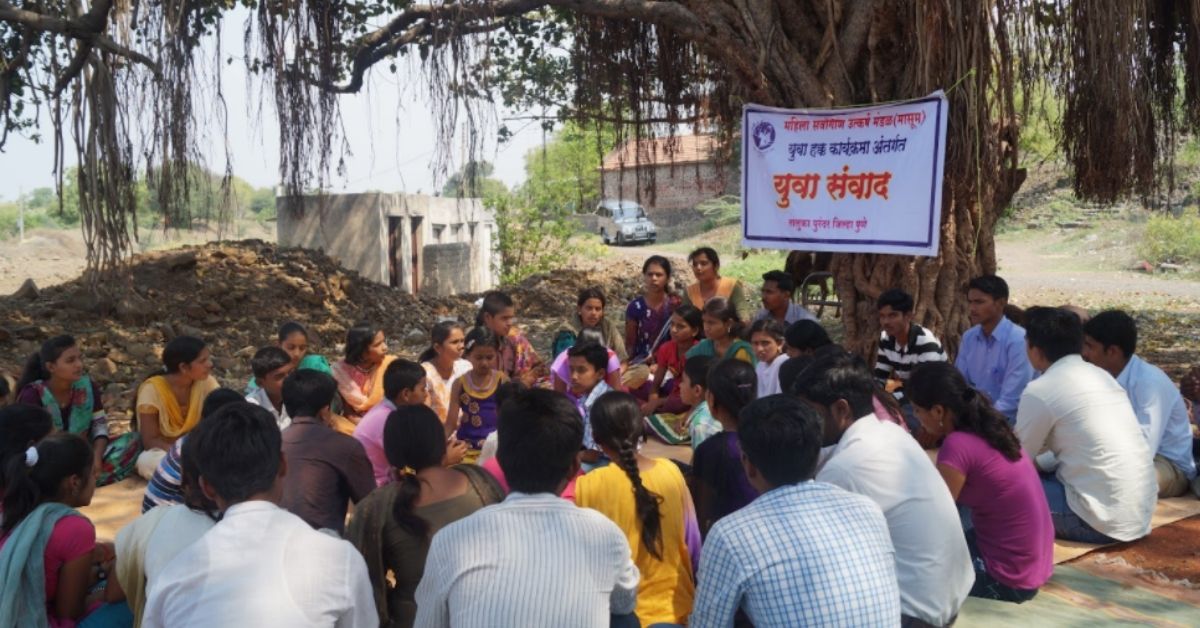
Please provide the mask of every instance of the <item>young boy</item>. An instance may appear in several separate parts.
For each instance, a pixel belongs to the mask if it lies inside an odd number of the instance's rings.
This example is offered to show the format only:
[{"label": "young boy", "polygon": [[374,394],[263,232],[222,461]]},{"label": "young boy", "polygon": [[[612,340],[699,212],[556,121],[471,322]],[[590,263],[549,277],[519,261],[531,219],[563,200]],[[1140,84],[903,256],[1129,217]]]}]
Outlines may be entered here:
[{"label": "young boy", "polygon": [[693,451],[708,438],[723,431],[723,426],[712,416],[707,400],[707,376],[710,368],[716,359],[711,356],[694,356],[686,360],[680,386],[681,399],[693,407],[685,422],[690,438]]},{"label": "young boy", "polygon": [[[388,416],[400,406],[425,404],[427,400],[427,387],[426,372],[420,364],[404,359],[395,359],[385,370],[383,379],[385,399],[365,414],[353,431],[353,435],[362,445],[372,466],[377,487],[392,481],[392,468],[388,462],[383,447],[383,434]],[[447,451],[447,459],[457,463],[465,451],[465,444],[454,441]]]},{"label": "young boy", "polygon": [[281,430],[285,429],[292,423],[283,403],[282,387],[284,381],[294,368],[290,356],[282,349],[275,345],[257,350],[251,361],[251,367],[258,387],[246,395],[246,400],[271,412]]},{"label": "young boy", "polygon": [[604,381],[607,374],[608,349],[597,343],[586,342],[574,346],[568,350],[568,361],[570,372],[570,385],[565,393],[576,406],[583,421],[584,433],[583,441],[584,453],[581,461],[592,467],[603,461],[603,456],[593,438],[589,418],[590,410],[598,396],[613,389]]}]

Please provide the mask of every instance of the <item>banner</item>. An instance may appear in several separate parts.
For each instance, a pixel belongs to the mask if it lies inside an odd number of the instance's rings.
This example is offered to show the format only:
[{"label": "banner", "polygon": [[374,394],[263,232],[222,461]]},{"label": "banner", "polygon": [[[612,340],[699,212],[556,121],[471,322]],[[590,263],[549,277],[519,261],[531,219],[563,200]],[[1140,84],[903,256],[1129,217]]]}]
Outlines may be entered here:
[{"label": "banner", "polygon": [[945,95],[939,91],[925,98],[898,103],[831,110],[793,110],[746,105],[743,112],[742,179],[743,246],[756,248],[936,256],[938,251],[945,144],[948,113]]}]

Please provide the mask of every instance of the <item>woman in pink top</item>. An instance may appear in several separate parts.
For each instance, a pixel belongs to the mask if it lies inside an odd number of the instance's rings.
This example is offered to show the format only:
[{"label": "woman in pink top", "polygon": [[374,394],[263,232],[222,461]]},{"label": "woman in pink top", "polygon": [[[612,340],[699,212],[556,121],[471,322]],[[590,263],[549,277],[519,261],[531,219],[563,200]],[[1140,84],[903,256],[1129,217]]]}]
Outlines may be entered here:
[{"label": "woman in pink top", "polygon": [[1022,450],[1015,434],[1004,416],[994,409],[987,400],[970,386],[953,365],[941,362],[922,365],[913,371],[905,389],[923,429],[933,437],[945,439],[938,454],[937,467],[958,505],[970,509],[970,525],[965,533],[974,564],[976,578],[970,596],[1020,603],[1033,598],[1053,572],[1054,529],[1046,499],[1035,466]]}]

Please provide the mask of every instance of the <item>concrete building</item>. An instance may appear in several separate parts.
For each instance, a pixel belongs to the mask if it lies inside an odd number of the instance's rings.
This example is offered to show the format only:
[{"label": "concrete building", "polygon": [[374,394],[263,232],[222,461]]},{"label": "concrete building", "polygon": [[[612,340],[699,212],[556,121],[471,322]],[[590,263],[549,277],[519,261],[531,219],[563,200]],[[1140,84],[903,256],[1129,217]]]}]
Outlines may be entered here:
[{"label": "concrete building", "polygon": [[673,138],[657,138],[627,141],[606,155],[600,168],[602,193],[604,199],[639,200],[650,216],[656,222],[682,210],[691,210],[703,201],[727,194],[739,194],[736,167],[719,163],[721,153],[717,138],[713,135],[686,135]]},{"label": "concrete building", "polygon": [[490,290],[497,284],[495,245],[496,226],[493,213],[478,199],[445,198],[411,194],[370,192],[358,194],[313,195],[277,198],[277,237],[279,245],[322,250],[348,268],[371,280],[415,294],[445,295]]}]

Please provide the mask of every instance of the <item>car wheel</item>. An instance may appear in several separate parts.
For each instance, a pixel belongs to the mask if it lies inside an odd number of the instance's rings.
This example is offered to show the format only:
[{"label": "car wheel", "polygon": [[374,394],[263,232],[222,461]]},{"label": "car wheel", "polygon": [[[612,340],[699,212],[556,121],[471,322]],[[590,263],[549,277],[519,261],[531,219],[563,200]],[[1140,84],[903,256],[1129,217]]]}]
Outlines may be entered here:
[{"label": "car wheel", "polygon": [[618,233],[616,237],[616,244],[619,246],[623,246],[625,243],[624,236],[622,233]]},{"label": "car wheel", "polygon": [[602,240],[605,245],[610,245],[610,240],[607,235],[605,230],[601,228],[600,232],[600,236]]},{"label": "car wheel", "polygon": [[656,243],[656,238],[650,238],[647,242],[652,245]]}]

